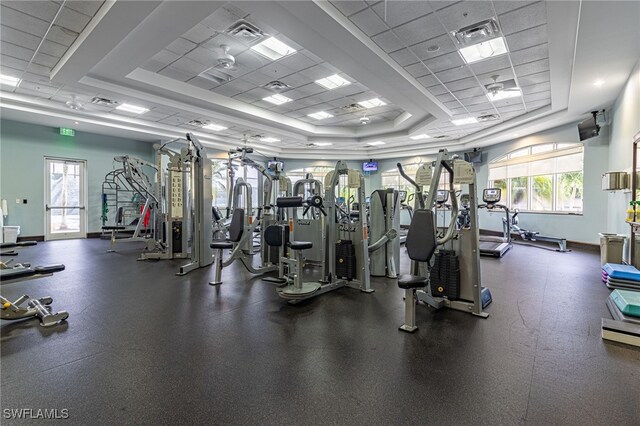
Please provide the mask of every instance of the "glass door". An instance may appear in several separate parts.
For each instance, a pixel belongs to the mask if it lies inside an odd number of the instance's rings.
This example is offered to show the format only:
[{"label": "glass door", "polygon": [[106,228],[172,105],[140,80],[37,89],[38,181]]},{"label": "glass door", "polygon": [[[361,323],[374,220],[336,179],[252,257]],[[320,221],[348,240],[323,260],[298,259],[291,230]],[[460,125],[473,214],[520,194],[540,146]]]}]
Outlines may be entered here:
[{"label": "glass door", "polygon": [[45,196],[46,240],[81,238],[86,238],[86,211],[85,207],[86,181],[85,176],[86,162],[82,160],[74,160],[45,158]]}]

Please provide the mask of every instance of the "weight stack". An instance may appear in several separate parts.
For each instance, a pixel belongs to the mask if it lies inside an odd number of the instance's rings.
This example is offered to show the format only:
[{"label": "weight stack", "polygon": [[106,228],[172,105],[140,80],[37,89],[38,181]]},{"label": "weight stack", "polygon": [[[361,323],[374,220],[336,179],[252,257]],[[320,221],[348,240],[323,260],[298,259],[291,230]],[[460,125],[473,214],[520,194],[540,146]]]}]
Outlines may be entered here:
[{"label": "weight stack", "polygon": [[438,297],[446,297],[454,300],[459,298],[460,288],[460,276],[459,259],[454,251],[444,250],[440,250],[435,256],[435,261],[430,273],[430,282],[432,295]]},{"label": "weight stack", "polygon": [[336,244],[336,277],[348,280],[353,280],[356,276],[356,258],[355,247],[352,243],[352,241],[342,241]]}]

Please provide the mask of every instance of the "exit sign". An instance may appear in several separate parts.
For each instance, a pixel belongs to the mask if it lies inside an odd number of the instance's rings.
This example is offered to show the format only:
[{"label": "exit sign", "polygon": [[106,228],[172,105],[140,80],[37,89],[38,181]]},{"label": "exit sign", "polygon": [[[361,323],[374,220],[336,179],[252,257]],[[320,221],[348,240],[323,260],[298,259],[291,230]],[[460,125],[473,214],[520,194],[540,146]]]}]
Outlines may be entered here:
[{"label": "exit sign", "polygon": [[74,136],[75,134],[75,133],[74,129],[68,128],[60,128],[60,135],[67,136]]}]

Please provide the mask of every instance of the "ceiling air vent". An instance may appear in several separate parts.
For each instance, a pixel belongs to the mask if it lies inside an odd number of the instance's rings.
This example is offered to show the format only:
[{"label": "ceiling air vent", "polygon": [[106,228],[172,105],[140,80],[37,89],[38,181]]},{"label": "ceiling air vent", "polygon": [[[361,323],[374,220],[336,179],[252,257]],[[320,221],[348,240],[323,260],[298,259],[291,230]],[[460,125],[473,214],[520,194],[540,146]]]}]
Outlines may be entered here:
[{"label": "ceiling air vent", "polygon": [[252,24],[244,20],[238,21],[228,28],[226,32],[231,35],[242,39],[247,42],[252,43],[264,37],[263,32],[258,28]]},{"label": "ceiling air vent", "polygon": [[209,123],[205,122],[207,121],[197,120],[199,119],[196,119],[192,120],[185,124],[198,127],[201,127]]},{"label": "ceiling air vent", "polygon": [[106,106],[114,106],[119,104],[119,102],[105,98],[99,97],[96,96],[91,99],[91,103],[94,104]]},{"label": "ceiling air vent", "polygon": [[274,80],[274,81],[269,82],[264,85],[264,88],[277,92],[281,92],[286,90],[290,88],[291,87],[287,84],[283,82],[278,80]]},{"label": "ceiling air vent", "polygon": [[352,113],[356,112],[360,112],[365,110],[368,109],[358,104],[354,103],[354,104],[347,105],[342,107],[341,108],[342,111]]},{"label": "ceiling air vent", "polygon": [[499,120],[499,116],[496,114],[485,114],[477,117],[477,120],[480,122],[485,122]]},{"label": "ceiling air vent", "polygon": [[462,45],[472,45],[494,38],[499,35],[500,30],[497,23],[494,19],[489,19],[484,21],[474,24],[468,26],[452,32],[453,35],[458,43]]}]

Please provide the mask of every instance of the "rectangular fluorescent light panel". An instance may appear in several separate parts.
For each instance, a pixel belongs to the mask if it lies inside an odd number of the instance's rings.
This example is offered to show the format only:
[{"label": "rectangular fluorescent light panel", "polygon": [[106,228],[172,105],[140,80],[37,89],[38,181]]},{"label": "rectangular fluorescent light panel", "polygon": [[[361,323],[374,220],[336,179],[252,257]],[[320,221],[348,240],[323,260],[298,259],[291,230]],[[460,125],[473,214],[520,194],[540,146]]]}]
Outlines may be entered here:
[{"label": "rectangular fluorescent light panel", "polygon": [[459,51],[466,63],[472,63],[501,55],[507,53],[507,50],[504,37],[499,37],[473,45],[461,48]]},{"label": "rectangular fluorescent light panel", "polygon": [[147,108],[142,107],[129,104],[125,103],[122,104],[116,107],[117,110],[121,110],[126,112],[130,112],[136,114],[143,114],[149,111],[149,109]]},{"label": "rectangular fluorescent light panel", "polygon": [[418,134],[420,135],[410,136],[410,139],[415,140],[419,140],[426,139],[430,138],[430,136],[426,134]]},{"label": "rectangular fluorescent light panel", "polygon": [[325,78],[322,78],[314,82],[324,87],[329,90],[344,86],[351,84],[349,81],[341,77],[337,74],[333,75]]},{"label": "rectangular fluorescent light panel", "polygon": [[382,141],[373,141],[375,142],[371,142],[367,143],[367,145],[374,146],[384,145],[386,143]]},{"label": "rectangular fluorescent light panel", "polygon": [[264,137],[260,139],[261,141],[271,143],[275,142],[279,142],[282,140],[272,137]]},{"label": "rectangular fluorescent light panel", "polygon": [[314,142],[313,144],[317,146],[329,146],[333,144],[330,142]]},{"label": "rectangular fluorescent light panel", "polygon": [[205,129],[215,131],[220,131],[225,130],[228,128],[226,127],[214,124],[209,124],[202,127],[202,129]]},{"label": "rectangular fluorescent light panel", "polygon": [[293,100],[285,96],[278,94],[276,94],[263,98],[263,100],[271,103],[276,105],[280,105],[291,101]]},{"label": "rectangular fluorescent light panel", "polygon": [[19,78],[6,75],[2,74],[0,74],[0,84],[11,86],[17,86],[20,80]]},{"label": "rectangular fluorescent light panel", "polygon": [[518,87],[516,90],[512,89],[507,89],[499,91],[495,93],[490,93],[492,92],[487,93],[487,96],[491,102],[522,96],[522,91]]},{"label": "rectangular fluorescent light panel", "polygon": [[296,52],[296,50],[275,38],[276,37],[271,37],[251,47],[251,49],[260,54],[274,61],[286,56],[287,56]]},{"label": "rectangular fluorescent light panel", "polygon": [[334,116],[324,111],[319,111],[321,112],[311,113],[313,114],[308,114],[308,116],[315,119],[320,120],[333,117]]},{"label": "rectangular fluorescent light panel", "polygon": [[452,120],[451,121],[454,125],[459,126],[464,125],[477,123],[478,122],[476,118],[474,117],[469,117],[467,118]]},{"label": "rectangular fluorescent light panel", "polygon": [[358,102],[359,105],[366,108],[372,108],[386,105],[386,103],[381,100],[377,98],[373,98],[375,99],[365,100],[367,101]]}]

